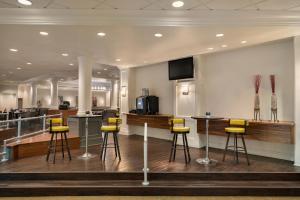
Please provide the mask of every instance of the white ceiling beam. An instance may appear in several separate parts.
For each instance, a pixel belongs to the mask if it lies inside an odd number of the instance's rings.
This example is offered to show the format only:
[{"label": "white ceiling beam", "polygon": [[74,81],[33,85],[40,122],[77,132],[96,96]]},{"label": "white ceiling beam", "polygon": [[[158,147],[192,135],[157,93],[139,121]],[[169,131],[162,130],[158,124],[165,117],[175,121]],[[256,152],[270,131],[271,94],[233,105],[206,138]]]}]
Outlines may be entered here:
[{"label": "white ceiling beam", "polygon": [[2,8],[0,11],[0,24],[17,24],[52,25],[127,25],[150,26],[196,26],[219,25],[230,25],[247,26],[251,25],[276,26],[281,26],[300,25],[300,12],[296,11],[223,11],[173,11],[144,11],[104,10],[76,10],[72,9],[68,10],[62,9],[22,9]]}]

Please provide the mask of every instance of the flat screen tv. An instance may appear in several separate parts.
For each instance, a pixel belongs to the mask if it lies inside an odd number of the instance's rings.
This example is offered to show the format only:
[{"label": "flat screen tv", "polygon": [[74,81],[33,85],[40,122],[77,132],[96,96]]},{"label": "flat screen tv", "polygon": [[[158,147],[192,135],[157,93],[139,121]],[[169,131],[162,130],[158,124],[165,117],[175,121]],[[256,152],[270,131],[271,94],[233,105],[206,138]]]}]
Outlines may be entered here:
[{"label": "flat screen tv", "polygon": [[194,70],[193,57],[190,57],[181,59],[175,60],[173,60],[168,62],[169,68],[169,80],[177,80],[181,79],[194,78]]}]

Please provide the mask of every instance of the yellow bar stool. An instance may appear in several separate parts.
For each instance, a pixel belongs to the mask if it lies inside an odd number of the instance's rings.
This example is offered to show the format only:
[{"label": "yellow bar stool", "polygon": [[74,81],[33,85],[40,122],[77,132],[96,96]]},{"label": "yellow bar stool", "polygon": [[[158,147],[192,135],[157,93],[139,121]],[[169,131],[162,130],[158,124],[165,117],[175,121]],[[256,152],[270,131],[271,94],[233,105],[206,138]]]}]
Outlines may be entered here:
[{"label": "yellow bar stool", "polygon": [[[227,135],[227,139],[224,153],[223,158],[223,163],[225,160],[226,154],[228,149],[232,149],[234,152],[234,157],[236,161],[236,163],[239,163],[239,157],[238,153],[242,151],[245,152],[246,157],[247,161],[247,164],[250,165],[246,146],[244,138],[244,135],[246,135],[246,131],[247,129],[248,123],[246,120],[240,119],[231,119],[230,118],[229,123],[230,126],[225,128],[225,131],[228,136]],[[230,136],[233,135],[234,137],[234,142],[233,146],[229,146],[228,143],[229,145]],[[243,146],[238,146],[238,135],[241,138]]]},{"label": "yellow bar stool", "polygon": [[188,142],[187,139],[187,135],[190,131],[190,128],[185,126],[185,119],[183,118],[175,118],[170,120],[170,128],[172,135],[173,133],[173,138],[172,142],[171,151],[169,159],[169,162],[174,161],[175,161],[177,147],[177,143],[178,135],[180,134],[182,135],[183,143],[183,149],[178,149],[184,151],[185,158],[185,162],[186,164],[190,162],[191,160]]},{"label": "yellow bar stool", "polygon": [[[66,147],[68,154],[69,160],[71,160],[71,156],[70,149],[68,143],[67,133],[69,132],[69,128],[68,126],[64,126],[64,123],[62,118],[51,118],[52,119],[49,119],[50,124],[49,131],[50,135],[51,133],[51,139],[48,146],[48,151],[46,159],[46,161],[49,161],[49,157],[52,151],[54,153],[53,162],[54,165],[55,163],[56,153],[57,147],[57,143],[58,141],[56,136],[60,134],[61,140],[61,145],[62,155],[64,159],[64,146]],[[55,136],[55,140],[54,141],[54,136]]]},{"label": "yellow bar stool", "polygon": [[[114,148],[115,150],[115,156],[119,158],[119,160],[121,160],[120,147],[119,148],[118,134],[120,130],[120,125],[122,122],[123,121],[119,118],[108,118],[107,121],[107,125],[102,125],[101,128],[101,132],[104,133],[104,137],[100,154],[100,159],[104,161],[106,157],[106,152],[108,148]],[[109,134],[112,134],[113,136],[114,143],[112,144],[108,144],[108,138]]]}]

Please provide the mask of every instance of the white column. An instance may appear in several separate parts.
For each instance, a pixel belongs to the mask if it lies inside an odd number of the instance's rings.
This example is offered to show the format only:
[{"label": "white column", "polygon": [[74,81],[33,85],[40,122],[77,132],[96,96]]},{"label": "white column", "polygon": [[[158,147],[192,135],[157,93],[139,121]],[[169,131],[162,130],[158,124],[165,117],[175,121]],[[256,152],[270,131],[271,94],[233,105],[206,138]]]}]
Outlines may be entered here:
[{"label": "white column", "polygon": [[51,107],[52,107],[56,109],[58,109],[58,80],[56,78],[52,78],[54,79],[51,79],[50,86],[50,91],[51,103]]},{"label": "white column", "polygon": [[37,105],[37,85],[34,83],[32,83],[31,88],[32,97],[31,101],[31,105],[32,107],[36,107]]},{"label": "white column", "polygon": [[118,83],[119,85],[118,80],[111,80],[111,92],[110,99],[111,97],[110,102],[111,108],[116,109],[118,106],[118,89],[119,91],[118,85]]},{"label": "white column", "polygon": [[93,62],[92,58],[83,56],[79,56],[81,57],[78,57],[79,67],[79,79],[78,98],[78,111],[77,115],[84,115],[87,111],[91,112],[92,94],[91,90],[92,72],[92,68]]},{"label": "white column", "polygon": [[298,166],[300,166],[300,36],[296,36],[294,39],[294,59],[295,71],[294,69],[295,75],[294,80],[295,84],[294,85],[294,94],[295,98],[294,105],[294,111],[295,131],[295,149],[294,147],[295,153],[294,164]]}]

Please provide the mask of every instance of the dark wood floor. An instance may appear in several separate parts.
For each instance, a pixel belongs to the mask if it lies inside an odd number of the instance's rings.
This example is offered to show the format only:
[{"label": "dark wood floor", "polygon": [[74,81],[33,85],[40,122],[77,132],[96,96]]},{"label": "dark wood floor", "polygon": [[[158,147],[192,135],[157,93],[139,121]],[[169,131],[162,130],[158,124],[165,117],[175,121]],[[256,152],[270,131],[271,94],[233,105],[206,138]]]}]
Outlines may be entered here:
[{"label": "dark wood floor", "polygon": [[[48,163],[45,160],[45,156],[39,156],[12,161],[0,164],[0,173],[11,172],[64,172],[68,171],[73,172],[81,172],[88,171],[92,172],[103,171],[109,172],[113,171],[128,172],[133,172],[140,171],[143,167],[143,137],[134,135],[132,136],[124,136],[120,135],[120,141],[122,162],[115,159],[113,148],[108,150],[107,158],[105,162],[101,162],[99,158],[99,146],[90,147],[90,152],[98,156],[87,161],[77,158],[83,153],[83,149],[79,150],[72,150],[72,161],[68,161],[68,159],[62,160],[60,152],[57,155],[56,164]],[[211,149],[210,157],[219,161],[217,164],[208,166],[199,165],[195,160],[200,157],[204,156],[204,149],[191,148],[191,154],[192,160],[190,164],[186,165],[184,161],[184,157],[183,152],[177,152],[176,162],[170,163],[168,161],[170,150],[171,141],[162,140],[153,138],[149,138],[149,167],[152,172],[237,172],[300,172],[300,168],[293,166],[292,162],[281,160],[257,156],[250,156],[251,166],[247,165],[243,154],[240,155],[240,164],[233,163],[232,155],[229,154],[226,162],[222,162],[223,150]]]}]

